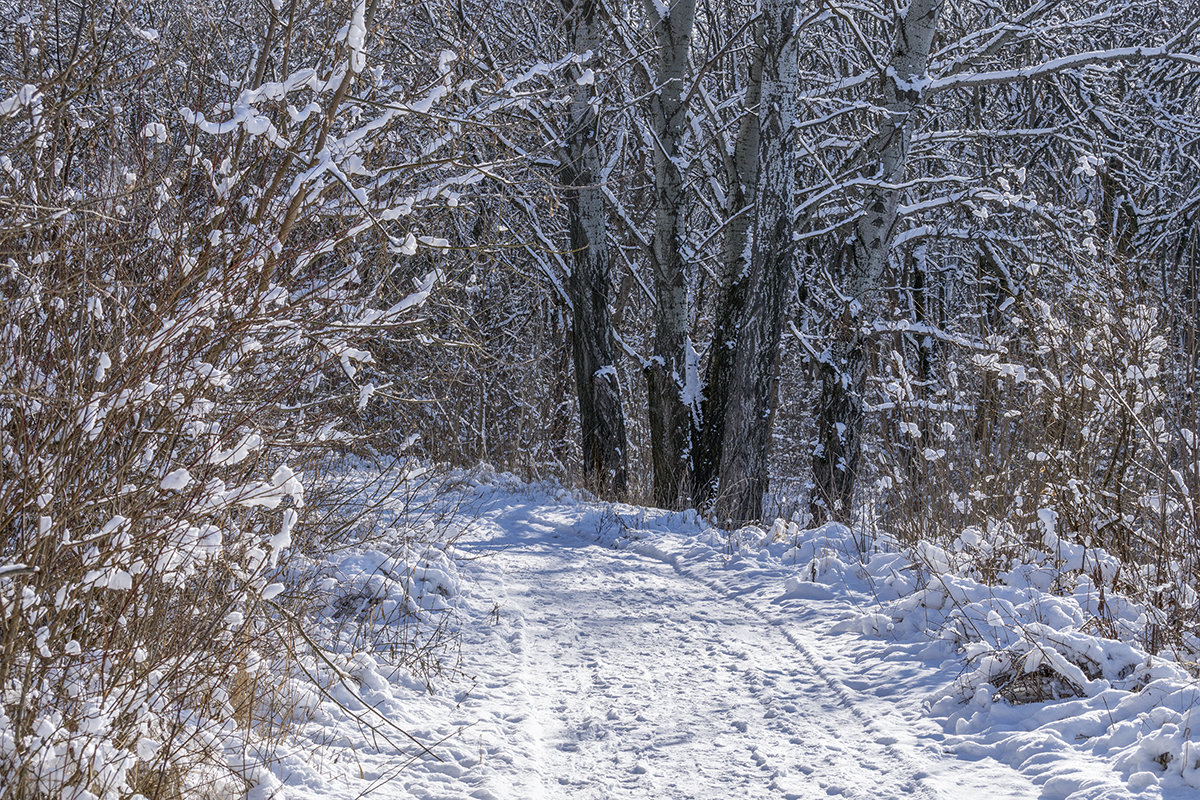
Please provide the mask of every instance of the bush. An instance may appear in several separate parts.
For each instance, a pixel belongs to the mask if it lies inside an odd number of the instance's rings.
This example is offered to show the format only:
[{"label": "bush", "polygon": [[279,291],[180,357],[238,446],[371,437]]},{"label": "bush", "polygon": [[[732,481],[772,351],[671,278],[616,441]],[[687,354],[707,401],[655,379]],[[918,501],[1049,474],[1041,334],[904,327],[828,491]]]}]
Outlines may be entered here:
[{"label": "bush", "polygon": [[[377,181],[370,164],[397,155],[392,123],[404,115],[379,104],[411,97],[408,84],[385,84],[365,67],[372,7],[357,2],[340,15],[298,15],[291,24],[262,8],[226,24],[197,6],[157,9],[115,3],[74,7],[35,3],[5,28],[0,46],[0,133],[8,145],[0,165],[0,455],[0,792],[3,798],[171,796],[271,790],[264,746],[278,728],[256,724],[276,682],[260,679],[290,657],[295,619],[281,576],[295,535],[308,523],[304,493],[315,464],[358,440],[340,431],[340,418],[367,404],[375,387],[357,382],[373,338],[409,325],[439,279],[435,271],[419,279],[414,291],[382,299],[360,268],[367,253],[398,268],[417,245],[402,226],[414,203],[394,193],[424,175],[416,169]],[[228,76],[209,61],[219,51],[227,64],[247,64],[243,74]]]}]

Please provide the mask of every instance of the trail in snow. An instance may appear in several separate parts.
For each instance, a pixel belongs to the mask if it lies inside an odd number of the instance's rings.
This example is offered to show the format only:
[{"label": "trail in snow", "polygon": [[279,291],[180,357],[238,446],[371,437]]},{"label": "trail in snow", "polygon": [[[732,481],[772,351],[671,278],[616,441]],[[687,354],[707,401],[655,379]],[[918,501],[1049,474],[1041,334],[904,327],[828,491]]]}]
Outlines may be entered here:
[{"label": "trail in snow", "polygon": [[[450,531],[464,531],[452,548],[400,556],[368,546],[330,563],[333,577],[352,602],[332,606],[370,609],[404,601],[406,588],[423,587],[426,608],[450,608],[461,639],[461,673],[434,678],[431,691],[380,659],[355,652],[343,669],[354,691],[335,685],[327,699],[312,698],[303,737],[312,744],[281,755],[278,767],[289,800],[681,800],[844,797],[877,800],[1192,800],[1192,790],[1163,787],[1086,750],[1093,712],[1080,701],[1021,706],[962,704],[950,720],[931,712],[928,700],[944,698],[963,668],[953,640],[932,637],[906,616],[894,634],[874,595],[889,580],[906,579],[901,556],[879,554],[868,570],[857,562],[850,531],[822,541],[818,531],[797,540],[747,528],[734,543],[688,514],[588,502],[552,486],[527,486],[508,478],[452,489]],[[1123,702],[1155,703],[1154,695],[1128,694]],[[397,730],[433,748],[424,752]],[[1124,727],[1147,724],[1126,714]]]},{"label": "trail in snow", "polygon": [[[910,721],[873,699],[870,708],[824,669],[798,633],[766,618],[770,612],[648,556],[601,547],[586,521],[552,508],[509,508],[492,519],[493,535],[463,546],[470,553],[486,556],[481,589],[496,591],[500,615],[512,626],[507,653],[495,653],[493,641],[471,638],[464,645],[464,661],[477,663],[481,682],[474,701],[484,706],[499,700],[515,712],[508,719],[522,727],[531,759],[511,761],[487,790],[497,797],[527,798],[701,800],[708,798],[951,798],[972,790],[980,798],[1033,798],[1040,794],[1024,777],[995,763],[958,761],[929,749],[913,749]],[[497,658],[511,662],[498,670]]]},{"label": "trail in snow", "polygon": [[[844,528],[714,531],[693,514],[590,502],[552,485],[530,485],[484,472],[454,478],[443,497],[449,535],[462,532],[456,542],[408,547],[401,515],[395,541],[375,539],[331,556],[318,575],[336,589],[318,623],[339,664],[323,693],[293,680],[301,726],[299,747],[281,746],[274,770],[287,790],[271,800],[599,800],[679,800],[849,797],[876,800],[1193,800],[1200,770],[1190,732],[1198,688],[1162,659],[1141,665],[1152,683],[1130,687],[1124,678],[1095,696],[1013,706],[977,692],[965,702],[957,689],[964,667],[955,625],[991,615],[981,600],[960,613],[934,585],[918,591],[920,563]],[[391,664],[385,641],[445,623],[460,633],[461,672],[436,676],[429,687]],[[1074,600],[1016,586],[988,587],[947,572],[939,584],[987,601],[990,592],[1017,624],[1040,624],[1057,612],[1065,635],[1075,635]],[[340,632],[360,625],[383,634],[379,655],[341,646]],[[1091,637],[1097,647],[1131,648]],[[414,597],[424,611],[408,615]]]}]

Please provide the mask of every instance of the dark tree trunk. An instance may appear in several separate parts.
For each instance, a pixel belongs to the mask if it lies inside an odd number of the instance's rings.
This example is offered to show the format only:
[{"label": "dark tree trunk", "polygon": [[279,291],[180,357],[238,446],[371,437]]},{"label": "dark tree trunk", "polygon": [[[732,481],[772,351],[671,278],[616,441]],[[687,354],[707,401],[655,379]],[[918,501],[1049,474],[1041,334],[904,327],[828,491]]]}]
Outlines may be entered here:
[{"label": "dark tree trunk", "polygon": [[731,188],[727,209],[731,217],[724,241],[720,293],[715,314],[713,336],[708,352],[699,427],[693,434],[692,469],[692,498],[697,507],[706,506],[715,495],[722,450],[732,371],[738,336],[738,325],[745,307],[749,263],[747,259],[758,170],[759,148],[759,105],[764,52],[760,46],[753,58],[745,102],[747,111],[742,118],[734,151],[726,166]]},{"label": "dark tree trunk", "polygon": [[760,86],[757,176],[749,269],[729,379],[718,474],[719,483],[714,508],[719,519],[732,525],[760,519],[769,476],[770,440],[776,402],[777,373],[783,324],[793,271],[792,212],[797,156],[792,133],[795,116],[798,69],[794,32],[795,4],[786,0],[768,0],[763,3],[764,46]]}]

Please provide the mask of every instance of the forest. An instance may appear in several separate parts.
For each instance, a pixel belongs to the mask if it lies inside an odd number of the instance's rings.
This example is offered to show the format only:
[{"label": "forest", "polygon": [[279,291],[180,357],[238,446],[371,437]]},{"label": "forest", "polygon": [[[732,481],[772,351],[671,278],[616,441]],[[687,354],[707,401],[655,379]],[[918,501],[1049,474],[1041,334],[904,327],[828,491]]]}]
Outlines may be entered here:
[{"label": "forest", "polygon": [[[457,574],[445,494],[486,474],[607,504],[613,520],[666,512],[720,534],[726,550],[820,534],[907,554],[915,593],[953,574],[996,588],[1033,562],[1054,570],[1036,589],[1056,597],[1088,597],[1069,644],[1014,622],[1015,639],[990,642],[987,680],[1006,704],[1100,695],[1099,676],[1136,694],[1166,671],[1194,684],[1200,653],[1200,206],[1200,6],[1190,0],[258,0],[0,0],[0,798],[287,797],[271,770],[308,704],[357,707],[349,665],[369,651],[433,691],[453,672],[455,587],[410,579],[392,606],[331,590],[329,557],[377,546],[424,574]],[[427,750],[434,745],[366,709],[356,722]],[[1200,787],[1200,738],[1173,758],[1183,783]],[[1109,677],[1099,639],[1137,651]],[[971,670],[984,656],[957,640]]]}]

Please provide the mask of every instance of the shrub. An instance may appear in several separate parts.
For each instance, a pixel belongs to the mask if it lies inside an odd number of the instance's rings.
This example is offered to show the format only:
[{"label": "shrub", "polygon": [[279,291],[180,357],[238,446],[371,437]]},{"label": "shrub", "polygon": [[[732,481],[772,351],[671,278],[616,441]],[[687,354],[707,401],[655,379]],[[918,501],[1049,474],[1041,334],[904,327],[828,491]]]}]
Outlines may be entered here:
[{"label": "shrub", "polygon": [[[4,29],[0,49],[0,132],[7,146],[0,165],[0,553],[0,794],[3,798],[173,796],[185,792],[270,791],[263,738],[276,729],[255,724],[274,683],[260,679],[290,653],[288,595],[280,577],[295,534],[306,526],[305,487],[318,460],[355,445],[339,419],[368,403],[375,387],[357,381],[374,337],[407,327],[438,281],[436,270],[419,278],[414,290],[384,299],[360,268],[366,253],[387,259],[393,273],[418,246],[405,221],[420,185],[433,175],[415,167],[380,180],[371,166],[398,154],[394,126],[414,94],[434,102],[450,85],[444,68],[430,84],[387,83],[365,66],[373,5],[359,2],[337,14],[294,15],[290,23],[267,8],[226,24],[196,5],[161,9],[123,4],[32,4]],[[246,64],[241,74],[227,75],[214,62],[226,64]],[[409,121],[409,131],[419,148],[422,122]]]}]

